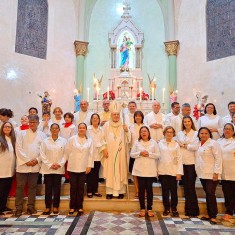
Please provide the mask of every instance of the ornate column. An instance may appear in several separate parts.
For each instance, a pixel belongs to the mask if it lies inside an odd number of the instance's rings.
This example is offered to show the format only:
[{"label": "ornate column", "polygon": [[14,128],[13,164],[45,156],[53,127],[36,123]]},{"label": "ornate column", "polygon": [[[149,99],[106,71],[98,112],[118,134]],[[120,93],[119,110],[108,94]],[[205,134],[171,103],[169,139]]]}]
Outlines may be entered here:
[{"label": "ornate column", "polygon": [[86,91],[85,92],[84,81],[84,65],[85,57],[88,51],[88,42],[80,41],[75,41],[74,43],[76,54],[77,67],[76,76],[76,89],[82,88],[81,94],[83,98]]},{"label": "ornate column", "polygon": [[173,40],[175,41],[170,41],[164,42],[165,46],[165,49],[168,56],[169,62],[169,89],[170,93],[176,90],[177,88],[177,80],[176,65],[176,61],[178,50],[179,45],[179,41],[177,40]]}]

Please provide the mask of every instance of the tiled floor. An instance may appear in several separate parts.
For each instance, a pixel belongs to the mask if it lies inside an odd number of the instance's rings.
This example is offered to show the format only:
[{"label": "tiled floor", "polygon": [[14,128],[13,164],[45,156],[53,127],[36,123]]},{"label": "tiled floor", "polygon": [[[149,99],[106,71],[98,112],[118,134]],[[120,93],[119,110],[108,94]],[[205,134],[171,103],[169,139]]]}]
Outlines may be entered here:
[{"label": "tiled floor", "polygon": [[67,216],[67,212],[61,212],[60,215],[54,215],[44,216],[41,211],[35,215],[23,215],[18,218],[12,216],[12,214],[8,214],[0,217],[0,234],[9,235],[7,234],[22,235],[37,235],[70,234],[109,235],[117,234],[126,235],[139,234],[143,235],[152,234],[194,235],[198,234],[209,235],[209,234],[216,235],[235,235],[235,219],[231,220],[228,222],[223,221],[218,215],[219,225],[211,225],[207,222],[196,218],[189,218],[182,216],[180,218],[162,217],[160,213],[156,213],[155,217],[151,218],[148,217],[140,218],[137,213],[110,213],[104,212],[92,211],[81,216]]}]

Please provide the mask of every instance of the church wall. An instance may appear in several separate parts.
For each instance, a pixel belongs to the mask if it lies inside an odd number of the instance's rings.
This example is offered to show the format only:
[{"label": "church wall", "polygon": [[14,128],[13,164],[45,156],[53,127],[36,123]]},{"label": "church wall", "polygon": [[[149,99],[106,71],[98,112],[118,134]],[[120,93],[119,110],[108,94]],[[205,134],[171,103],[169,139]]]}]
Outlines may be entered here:
[{"label": "church wall", "polygon": [[[20,116],[26,113],[29,107],[33,106],[38,108],[41,116],[41,108],[40,99],[37,95],[38,92],[42,93],[47,90],[50,94],[53,102],[52,108],[56,106],[61,106],[64,111],[73,111],[73,98],[74,82],[76,67],[76,58],[73,43],[76,37],[75,14],[74,4],[72,0],[48,0],[49,9],[48,16],[48,29],[47,52],[47,56],[46,60],[15,53],[16,21],[17,23],[17,1],[13,0],[0,0],[0,55],[0,108],[4,107],[12,109],[15,114],[15,120],[19,123]],[[12,80],[7,79],[7,74],[11,71],[15,72],[10,73]]]},{"label": "church wall", "polygon": [[[157,98],[161,101],[162,92],[162,88],[168,86],[167,78],[168,72],[167,66],[168,60],[163,43],[165,40],[165,32],[163,18],[161,10],[156,0],[148,0],[147,4],[143,7],[143,0],[131,0],[130,3],[131,7],[130,14],[134,23],[144,34],[143,60],[142,69],[142,75],[144,78],[144,90],[149,93],[148,73],[152,78],[155,72],[157,85]],[[108,1],[100,0],[96,2],[91,15],[89,35],[89,49],[87,57],[86,56],[85,79],[86,87],[90,86],[90,99],[92,99],[93,89],[93,84],[92,77],[95,72],[97,79],[104,75],[101,91],[102,94],[107,90],[109,70],[110,68],[110,55],[108,37],[108,32],[111,32],[121,19],[121,14],[116,13],[117,1],[113,0]]]},{"label": "church wall", "polygon": [[200,4],[196,1],[192,0],[188,1],[180,1],[176,0],[175,3],[176,33],[176,37],[180,42],[180,47],[178,55],[177,64],[178,87],[179,93],[179,100],[182,104],[184,102],[189,102],[193,105],[196,104],[196,98],[193,93],[200,90],[202,94],[209,96],[208,102],[212,102],[215,103],[218,113],[222,116],[227,115],[227,103],[232,100],[235,100],[234,92],[235,88],[235,56],[233,56],[211,61],[207,61],[206,30],[206,17],[205,12],[207,0],[200,0]]}]

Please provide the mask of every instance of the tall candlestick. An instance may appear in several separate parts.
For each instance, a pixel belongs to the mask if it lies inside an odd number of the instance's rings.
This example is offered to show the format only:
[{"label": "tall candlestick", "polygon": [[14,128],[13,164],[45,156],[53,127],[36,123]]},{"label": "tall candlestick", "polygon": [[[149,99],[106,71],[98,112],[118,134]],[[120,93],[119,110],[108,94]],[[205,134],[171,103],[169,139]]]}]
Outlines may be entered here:
[{"label": "tall candlestick", "polygon": [[142,100],[142,88],[140,86],[139,90],[140,94],[140,103]]},{"label": "tall candlestick", "polygon": [[107,98],[109,101],[109,87],[108,85],[107,94]]},{"label": "tall candlestick", "polygon": [[87,91],[87,102],[89,102],[89,92],[90,88],[88,86]]},{"label": "tall candlestick", "polygon": [[165,103],[165,98],[164,100],[165,96],[165,88],[163,88],[162,91],[163,94],[162,99],[162,103]]}]

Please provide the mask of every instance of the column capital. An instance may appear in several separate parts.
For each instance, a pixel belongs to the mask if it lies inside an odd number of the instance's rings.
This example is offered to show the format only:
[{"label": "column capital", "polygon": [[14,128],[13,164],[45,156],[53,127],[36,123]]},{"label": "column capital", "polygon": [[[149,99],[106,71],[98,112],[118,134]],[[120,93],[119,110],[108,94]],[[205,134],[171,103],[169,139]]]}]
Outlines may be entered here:
[{"label": "column capital", "polygon": [[178,51],[179,41],[177,40],[173,41],[164,42],[165,45],[165,49],[168,56],[172,55],[176,55],[177,56]]},{"label": "column capital", "polygon": [[79,41],[75,41],[74,43],[76,54],[76,56],[83,55],[81,56],[86,56],[86,55],[88,51],[88,46],[89,42]]}]

